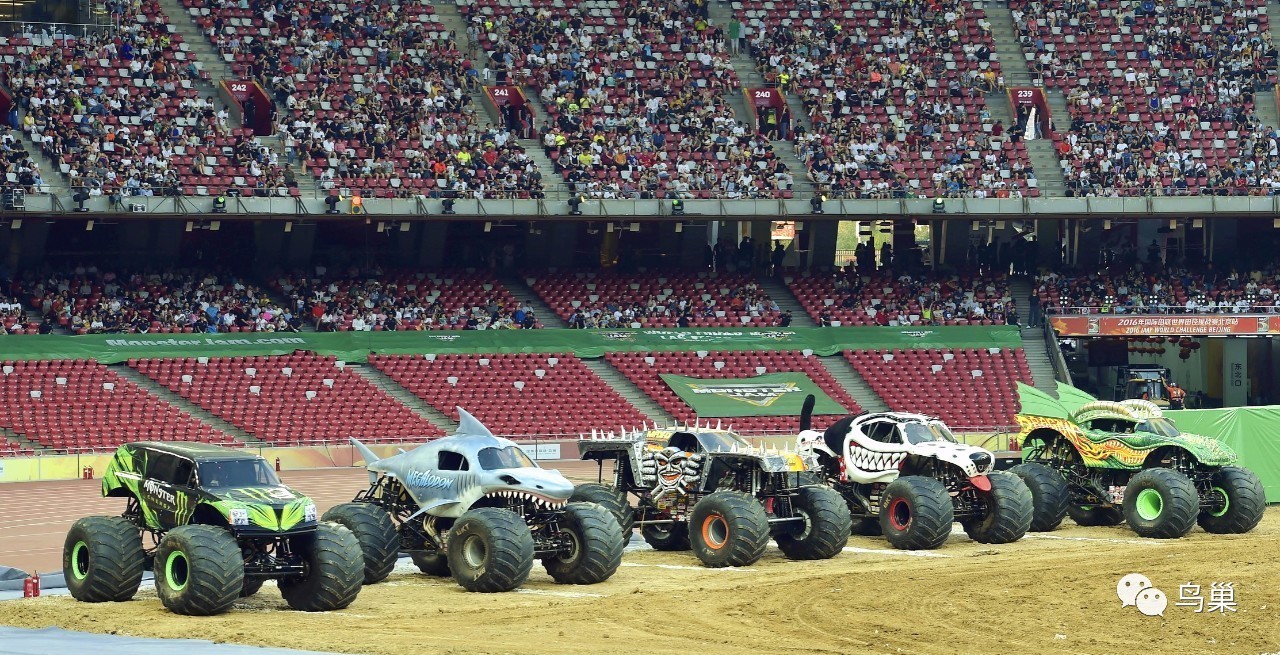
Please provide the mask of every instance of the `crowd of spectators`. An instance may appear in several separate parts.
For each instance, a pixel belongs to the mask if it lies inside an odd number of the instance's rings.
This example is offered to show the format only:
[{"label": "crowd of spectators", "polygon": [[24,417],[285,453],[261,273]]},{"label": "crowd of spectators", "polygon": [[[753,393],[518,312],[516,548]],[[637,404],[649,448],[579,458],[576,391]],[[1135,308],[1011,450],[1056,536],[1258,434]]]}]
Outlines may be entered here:
[{"label": "crowd of spectators", "polygon": [[691,295],[674,295],[662,297],[651,295],[645,301],[628,301],[608,299],[587,303],[575,309],[568,320],[569,328],[580,329],[607,328],[629,328],[636,324],[651,325],[658,321],[680,327],[689,327],[703,320],[716,319],[718,312],[757,317],[771,317],[778,321],[782,321],[782,313],[777,303],[753,281],[730,290],[727,300],[723,298],[714,305]]},{"label": "crowd of spectators", "polygon": [[0,181],[5,191],[19,189],[25,193],[44,193],[48,188],[39,164],[24,146],[19,134],[14,131],[20,123],[16,108],[11,111],[9,124],[0,127]]},{"label": "crowd of spectators", "polygon": [[356,331],[530,329],[539,327],[534,310],[526,303],[519,303],[499,285],[468,278],[452,281],[425,275],[413,275],[410,282],[400,274],[388,274],[378,269],[364,270],[357,267],[330,274],[326,267],[319,266],[314,273],[295,273],[280,276],[273,285],[288,298],[290,306],[298,315],[306,318],[317,331]]},{"label": "crowd of spectators", "polygon": [[278,171],[259,149],[245,144],[249,137],[230,128],[228,111],[209,98],[201,98],[191,83],[200,79],[203,70],[180,49],[180,37],[172,33],[156,0],[112,0],[109,7],[119,24],[114,31],[77,36],[46,32],[28,35],[30,47],[16,50],[13,65],[6,65],[6,84],[21,112],[18,127],[60,166],[70,186],[93,195],[174,195],[183,192],[184,183],[218,175],[236,175],[249,187],[274,188]]},{"label": "crowd of spectators", "polygon": [[765,79],[800,95],[815,127],[813,132],[795,131],[796,154],[805,162],[813,182],[832,196],[855,198],[898,198],[922,196],[1019,197],[1037,185],[1016,128],[991,118],[982,94],[1004,89],[988,22],[982,11],[955,0],[928,3],[893,1],[876,3],[878,13],[860,11],[853,17],[829,6],[801,1],[795,7],[814,19],[795,22],[770,11],[747,19],[749,49]]},{"label": "crowd of spectators", "polygon": [[1277,295],[1280,291],[1280,269],[1273,263],[1264,267],[1242,270],[1218,271],[1211,266],[1194,269],[1178,266],[1157,271],[1151,266],[1115,266],[1098,273],[1080,274],[1047,273],[1036,277],[1036,292],[1046,314],[1130,314],[1275,313]]},{"label": "crowd of spectators", "polygon": [[1057,126],[1067,130],[1056,139],[1069,196],[1227,195],[1273,195],[1280,187],[1280,154],[1275,127],[1262,124],[1255,111],[1255,92],[1270,91],[1275,81],[1276,49],[1267,25],[1266,3],[1259,0],[1224,0],[1212,3],[1086,2],[1078,0],[1013,0],[1010,4],[1023,47],[1033,58],[1029,63],[1034,74],[1066,95],[1070,115]]},{"label": "crowd of spectators", "polygon": [[26,275],[16,282],[15,296],[26,299],[47,325],[56,325],[75,334],[175,332],[217,333],[252,331],[299,331],[303,319],[276,303],[259,287],[241,278],[226,273],[198,272],[175,269],[162,272],[117,272],[84,265],[60,272]]},{"label": "crowd of spectators", "polygon": [[788,285],[812,318],[821,326],[878,325],[885,326],[908,325],[953,325],[961,321],[971,324],[1019,324],[1018,303],[1012,298],[1007,277],[1001,274],[983,273],[976,269],[957,273],[926,272],[908,273],[896,268],[866,269],[852,265],[830,274],[788,278]]}]

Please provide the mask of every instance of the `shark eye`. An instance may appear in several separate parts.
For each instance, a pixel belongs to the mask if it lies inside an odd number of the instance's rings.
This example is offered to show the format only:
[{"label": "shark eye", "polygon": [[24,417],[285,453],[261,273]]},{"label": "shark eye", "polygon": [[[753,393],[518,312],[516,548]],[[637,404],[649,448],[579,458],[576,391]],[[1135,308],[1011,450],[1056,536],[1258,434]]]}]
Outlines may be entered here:
[{"label": "shark eye", "polygon": [[508,474],[503,474],[498,477],[504,483],[512,485],[518,485],[522,483],[519,480],[512,476]]}]

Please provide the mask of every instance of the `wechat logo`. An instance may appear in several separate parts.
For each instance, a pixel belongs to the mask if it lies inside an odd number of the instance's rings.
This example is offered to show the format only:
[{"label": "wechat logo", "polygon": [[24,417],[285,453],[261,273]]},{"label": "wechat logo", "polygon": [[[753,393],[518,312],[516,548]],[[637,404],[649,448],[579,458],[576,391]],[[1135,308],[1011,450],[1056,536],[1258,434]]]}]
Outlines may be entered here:
[{"label": "wechat logo", "polygon": [[1149,578],[1142,574],[1132,573],[1121,578],[1117,585],[1117,595],[1122,602],[1122,607],[1134,606],[1143,614],[1147,616],[1163,615],[1168,605],[1168,599],[1164,592],[1153,586]]}]

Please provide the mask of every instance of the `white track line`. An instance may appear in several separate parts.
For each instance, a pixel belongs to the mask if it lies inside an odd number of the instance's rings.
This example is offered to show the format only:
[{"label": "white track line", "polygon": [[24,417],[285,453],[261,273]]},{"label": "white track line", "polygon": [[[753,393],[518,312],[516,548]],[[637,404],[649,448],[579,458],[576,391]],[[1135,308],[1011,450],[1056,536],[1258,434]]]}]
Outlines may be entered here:
[{"label": "white track line", "polygon": [[625,561],[621,563],[621,567],[633,567],[656,568],[669,570],[698,571],[714,572],[720,571],[757,572],[753,569],[744,567],[733,567],[713,568],[698,566],[655,564],[644,564]]},{"label": "white track line", "polygon": [[606,594],[602,594],[581,592],[559,591],[538,589],[522,588],[518,588],[513,591],[519,594],[528,594],[560,597],[569,598],[597,598],[606,597]]},{"label": "white track line", "polygon": [[1044,539],[1068,541],[1075,541],[1126,544],[1147,545],[1165,545],[1165,541],[1154,539],[1141,540],[1133,539],[1102,538],[1062,536],[1032,533],[1028,533],[1023,537],[1030,539]]},{"label": "white track line", "polygon": [[951,555],[930,551],[918,551],[887,549],[875,549],[847,546],[842,549],[846,552],[885,555],[895,555],[917,557],[949,558],[953,556]]}]

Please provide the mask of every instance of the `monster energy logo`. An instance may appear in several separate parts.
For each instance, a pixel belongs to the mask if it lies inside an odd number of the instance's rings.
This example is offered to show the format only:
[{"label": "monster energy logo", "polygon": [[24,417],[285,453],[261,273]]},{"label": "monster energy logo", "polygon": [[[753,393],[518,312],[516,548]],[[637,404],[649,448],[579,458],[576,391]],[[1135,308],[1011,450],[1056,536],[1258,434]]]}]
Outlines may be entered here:
[{"label": "monster energy logo", "polygon": [[152,479],[148,479],[144,484],[144,492],[155,497],[159,500],[164,501],[172,505],[176,504],[176,498],[173,493],[162,488],[156,480]]},{"label": "monster energy logo", "polygon": [[696,394],[712,394],[762,407],[768,407],[787,394],[802,391],[795,383],[783,383],[781,384],[690,384],[690,389]]},{"label": "monster energy logo", "polygon": [[450,481],[444,478],[434,475],[430,473],[416,470],[410,470],[405,481],[409,486],[419,488],[427,488],[444,489],[450,486]]}]

